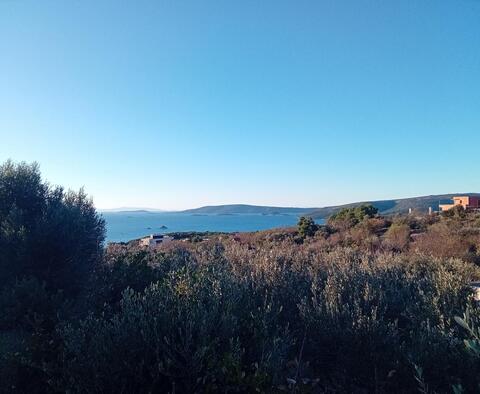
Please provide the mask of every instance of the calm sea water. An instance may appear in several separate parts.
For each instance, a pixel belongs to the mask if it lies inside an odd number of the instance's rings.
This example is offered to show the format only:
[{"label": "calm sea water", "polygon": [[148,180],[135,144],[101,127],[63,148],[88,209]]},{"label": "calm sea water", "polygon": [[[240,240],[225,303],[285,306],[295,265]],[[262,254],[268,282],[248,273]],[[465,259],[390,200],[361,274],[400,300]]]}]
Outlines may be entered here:
[{"label": "calm sea water", "polygon": [[[281,227],[288,227],[294,225],[298,222],[298,217],[293,215],[195,215],[176,213],[138,212],[120,212],[118,213],[103,213],[103,216],[106,221],[107,229],[107,242],[114,242],[127,241],[154,233],[182,232],[187,231],[202,231],[235,232],[263,230]],[[164,225],[166,229],[162,228]]]}]

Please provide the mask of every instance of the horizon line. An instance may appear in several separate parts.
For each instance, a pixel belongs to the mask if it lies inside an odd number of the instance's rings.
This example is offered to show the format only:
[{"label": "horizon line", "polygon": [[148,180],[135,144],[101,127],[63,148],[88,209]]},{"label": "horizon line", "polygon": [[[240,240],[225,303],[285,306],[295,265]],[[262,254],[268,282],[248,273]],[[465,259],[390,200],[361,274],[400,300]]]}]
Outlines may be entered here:
[{"label": "horizon line", "polygon": [[416,198],[422,198],[436,196],[471,195],[480,194],[477,192],[461,192],[457,193],[430,194],[417,196],[394,198],[377,199],[357,201],[318,206],[300,206],[278,205],[249,204],[247,203],[231,203],[215,204],[203,205],[191,208],[181,209],[166,209],[160,208],[138,207],[129,207],[103,208],[97,207],[97,210],[101,212],[111,212],[134,211],[145,211],[156,212],[173,213],[212,207],[237,206],[246,206],[270,208],[295,209],[321,209],[353,204],[370,203],[395,200],[395,201]]}]

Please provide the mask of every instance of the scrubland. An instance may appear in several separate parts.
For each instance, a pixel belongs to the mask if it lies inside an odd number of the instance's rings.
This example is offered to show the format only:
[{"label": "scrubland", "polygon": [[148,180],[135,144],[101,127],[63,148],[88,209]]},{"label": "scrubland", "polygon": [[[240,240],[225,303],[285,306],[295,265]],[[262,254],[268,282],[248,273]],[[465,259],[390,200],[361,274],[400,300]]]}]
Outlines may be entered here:
[{"label": "scrubland", "polygon": [[64,192],[43,182],[35,165],[5,163],[0,171],[0,389],[4,392],[47,393],[114,393],[287,392],[306,393],[477,392],[480,381],[480,366],[478,334],[480,314],[469,283],[480,279],[480,214],[457,209],[444,215],[416,213],[385,218],[368,209],[334,215],[325,226],[316,226],[304,218],[296,228],[250,233],[209,235],[206,240],[197,234],[194,239],[173,241],[154,250],[143,249],[135,242],[103,246],[104,223],[83,193]]}]

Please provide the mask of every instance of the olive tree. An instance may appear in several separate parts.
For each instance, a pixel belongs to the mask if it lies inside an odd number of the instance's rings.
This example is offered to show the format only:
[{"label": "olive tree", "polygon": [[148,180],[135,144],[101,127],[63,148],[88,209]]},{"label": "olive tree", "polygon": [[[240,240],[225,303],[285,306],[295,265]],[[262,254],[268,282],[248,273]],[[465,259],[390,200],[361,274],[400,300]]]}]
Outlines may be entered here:
[{"label": "olive tree", "polygon": [[66,191],[60,187],[54,187],[43,181],[37,164],[17,163],[8,160],[0,168],[0,287],[25,278],[33,277],[45,283],[50,290],[61,290],[67,295],[74,295],[79,292],[101,257],[105,233],[104,221],[96,211],[91,200],[82,189],[78,192]]}]

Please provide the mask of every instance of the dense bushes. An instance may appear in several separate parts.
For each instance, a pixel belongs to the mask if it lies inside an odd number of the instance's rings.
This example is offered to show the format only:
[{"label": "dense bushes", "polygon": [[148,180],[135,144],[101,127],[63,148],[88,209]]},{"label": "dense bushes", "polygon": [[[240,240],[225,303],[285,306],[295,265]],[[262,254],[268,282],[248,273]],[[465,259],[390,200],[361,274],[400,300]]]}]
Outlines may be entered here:
[{"label": "dense bushes", "polygon": [[[408,259],[387,255],[370,256],[351,249],[338,249],[329,253],[307,251],[292,241],[266,253],[269,242],[254,250],[227,239],[222,248],[212,245],[194,245],[188,250],[170,251],[149,256],[152,283],[142,290],[125,289],[112,314],[94,313],[82,320],[66,322],[58,326],[57,332],[62,344],[57,369],[48,379],[57,390],[73,392],[136,392],[273,391],[289,390],[295,387],[302,392],[338,390],[349,392],[400,392],[416,390],[415,365],[422,367],[423,377],[434,391],[447,391],[460,381],[467,390],[475,387],[479,365],[463,346],[461,329],[452,318],[462,313],[468,299],[467,281],[479,275],[476,267],[458,260],[440,260],[423,257]],[[216,263],[205,250],[216,249]],[[124,254],[116,264],[129,264]],[[138,269],[144,275],[142,264],[134,264]]]},{"label": "dense bushes", "polygon": [[[413,392],[428,387],[432,392],[477,391],[480,373],[478,345],[480,314],[470,295],[469,281],[480,279],[479,263],[480,230],[476,213],[462,212],[445,217],[437,215],[383,218],[368,206],[343,212],[322,227],[305,218],[300,223],[300,233],[294,229],[238,234],[210,234],[207,241],[198,237],[195,242],[174,241],[154,251],[142,250],[136,243],[112,245],[103,253],[103,222],[83,193],[65,193],[42,182],[36,166],[7,163],[0,170],[0,392],[39,393],[249,392],[362,393]],[[466,307],[469,313],[460,320]]]},{"label": "dense bushes", "polygon": [[351,227],[362,221],[366,218],[371,218],[375,216],[378,212],[377,208],[370,204],[364,204],[356,207],[344,208],[335,213],[329,218],[329,222],[332,226],[342,228],[346,228]]},{"label": "dense bushes", "polygon": [[56,362],[58,352],[55,331],[59,322],[78,312],[82,292],[87,288],[95,269],[99,265],[103,253],[104,223],[83,191],[77,193],[64,191],[59,187],[53,187],[42,181],[37,165],[6,163],[0,166],[0,365],[0,390],[8,392],[12,391],[33,393],[50,391],[45,366]]},{"label": "dense bushes", "polygon": [[[144,292],[136,293],[131,290],[124,291],[120,311],[111,318],[90,317],[78,325],[70,325],[60,330],[65,342],[63,380],[62,390],[78,392],[137,392],[142,391],[169,392],[228,391],[240,387],[243,391],[258,388],[268,389],[269,378],[276,372],[275,326],[264,326],[248,314],[261,312],[247,309],[241,298],[242,294],[225,275],[218,275],[210,270],[180,270],[169,274],[165,280],[151,285]],[[244,348],[247,340],[256,347]]]},{"label": "dense bushes", "polygon": [[61,290],[68,295],[74,296],[82,289],[100,259],[104,234],[104,223],[95,210],[92,203],[82,190],[77,193],[64,191],[59,187],[53,188],[42,181],[37,165],[17,164],[6,162],[0,169],[0,285],[6,285],[25,278],[34,277],[46,283],[47,287],[53,290]]},{"label": "dense bushes", "polygon": [[309,217],[307,217],[301,216],[299,220],[298,225],[298,229],[299,235],[303,238],[311,236],[313,236],[318,229],[318,225],[316,225],[313,219]]},{"label": "dense bushes", "polygon": [[410,241],[410,234],[411,230],[407,223],[393,223],[388,229],[385,235],[385,240],[386,245],[397,251],[404,251],[408,248]]},{"label": "dense bushes", "polygon": [[[8,300],[22,300],[26,284],[19,284],[21,294],[8,293],[2,306],[13,317],[4,323],[5,333],[28,326],[21,318],[15,323],[15,317],[37,315],[56,328],[50,336],[35,335],[35,352],[24,350],[25,343],[4,353],[3,361],[8,367],[3,372],[11,383],[26,375],[45,391],[70,392],[151,392],[280,391],[321,392],[330,391],[353,392],[403,392],[416,390],[415,364],[423,369],[423,378],[434,391],[445,392],[460,381],[466,390],[475,388],[478,364],[462,343],[462,330],[453,320],[454,315],[461,315],[468,300],[467,281],[478,276],[476,266],[457,260],[440,260],[427,257],[407,258],[385,254],[370,254],[347,248],[337,248],[329,252],[312,249],[291,239],[275,242],[259,234],[255,243],[242,244],[229,237],[218,244],[213,241],[152,253],[121,251],[110,254],[104,267],[97,271],[94,287],[98,291],[90,295],[87,310],[91,312],[79,319],[64,313],[53,319],[50,306],[56,304],[44,295],[22,302],[32,314],[16,310]],[[41,286],[28,284],[37,294],[44,294]],[[39,327],[35,333],[46,332]]]}]

